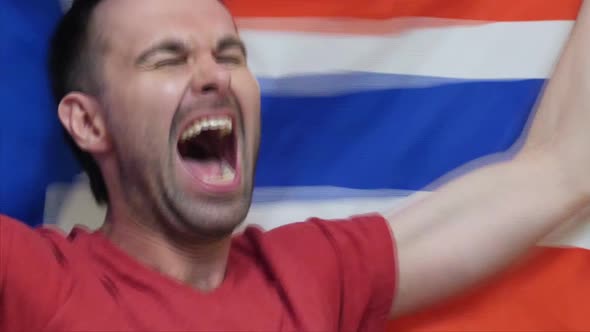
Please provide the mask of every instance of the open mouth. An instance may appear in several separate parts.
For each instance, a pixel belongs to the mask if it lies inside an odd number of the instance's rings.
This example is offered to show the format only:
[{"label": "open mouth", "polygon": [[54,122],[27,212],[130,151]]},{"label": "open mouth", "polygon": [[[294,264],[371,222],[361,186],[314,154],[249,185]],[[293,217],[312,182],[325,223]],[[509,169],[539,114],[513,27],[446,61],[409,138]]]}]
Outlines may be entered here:
[{"label": "open mouth", "polygon": [[201,118],[191,123],[182,133],[178,143],[178,148],[179,154],[184,165],[191,175],[210,187],[227,186],[236,183],[238,178],[237,153],[237,136],[234,130],[234,124],[231,117],[226,115],[221,115],[217,116],[210,116]]}]

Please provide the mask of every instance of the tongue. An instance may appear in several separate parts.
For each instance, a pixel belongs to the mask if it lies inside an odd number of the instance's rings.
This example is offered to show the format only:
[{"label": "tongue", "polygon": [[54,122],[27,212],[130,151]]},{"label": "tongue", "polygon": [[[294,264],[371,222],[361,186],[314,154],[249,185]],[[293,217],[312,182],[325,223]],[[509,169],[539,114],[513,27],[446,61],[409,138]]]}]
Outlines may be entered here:
[{"label": "tongue", "polygon": [[186,166],[190,173],[202,181],[206,181],[211,178],[216,178],[222,176],[222,164],[220,160],[213,160],[200,161],[188,160],[184,160]]}]

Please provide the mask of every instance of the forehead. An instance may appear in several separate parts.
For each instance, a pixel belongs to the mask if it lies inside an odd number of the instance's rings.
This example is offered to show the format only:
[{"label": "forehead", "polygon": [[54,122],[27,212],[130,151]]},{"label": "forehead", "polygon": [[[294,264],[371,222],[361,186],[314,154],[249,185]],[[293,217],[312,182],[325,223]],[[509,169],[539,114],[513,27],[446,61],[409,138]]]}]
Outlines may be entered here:
[{"label": "forehead", "polygon": [[215,43],[217,39],[229,35],[237,35],[233,19],[225,6],[216,0],[107,0],[96,9],[95,24],[108,40],[119,45],[133,48],[142,47],[157,39],[168,37],[186,38],[199,43]]}]

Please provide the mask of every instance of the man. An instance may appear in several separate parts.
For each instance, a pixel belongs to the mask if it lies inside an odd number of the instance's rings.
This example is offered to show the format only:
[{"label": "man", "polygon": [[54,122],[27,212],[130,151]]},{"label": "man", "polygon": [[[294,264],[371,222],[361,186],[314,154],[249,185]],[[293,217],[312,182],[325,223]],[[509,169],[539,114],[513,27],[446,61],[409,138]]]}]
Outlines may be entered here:
[{"label": "man", "polygon": [[50,229],[32,230],[4,216],[0,222],[0,324],[1,330],[47,330],[272,331],[287,330],[320,331],[350,330],[371,331],[383,329],[386,320],[409,312],[462,290],[504,267],[562,222],[572,218],[590,202],[590,148],[590,113],[584,91],[590,87],[590,59],[586,40],[590,37],[590,5],[584,4],[576,29],[542,101],[526,141],[512,159],[482,167],[441,187],[436,193],[396,214],[359,216],[337,222],[314,219],[265,232],[252,228],[232,238],[232,233],[243,220],[249,208],[259,140],[260,110],[258,85],[247,67],[246,52],[230,14],[217,0],[143,0],[140,7],[135,0],[78,0],[59,26],[52,46],[51,71],[60,119],[89,176],[96,199],[108,205],[104,226],[94,234],[78,228],[67,237]]}]

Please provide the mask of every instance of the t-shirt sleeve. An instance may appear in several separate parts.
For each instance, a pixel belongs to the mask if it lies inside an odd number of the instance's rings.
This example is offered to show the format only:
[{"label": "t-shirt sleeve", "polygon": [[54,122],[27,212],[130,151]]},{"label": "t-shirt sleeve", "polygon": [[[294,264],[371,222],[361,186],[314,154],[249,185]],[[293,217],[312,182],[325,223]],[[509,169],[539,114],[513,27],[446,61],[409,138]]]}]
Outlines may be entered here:
[{"label": "t-shirt sleeve", "polygon": [[346,220],[334,221],[313,220],[322,230],[335,249],[336,255],[340,265],[342,292],[341,310],[342,314],[342,329],[348,331],[383,331],[389,318],[397,282],[396,270],[397,266],[394,239],[387,221],[381,215],[365,215]]},{"label": "t-shirt sleeve", "polygon": [[[315,218],[281,227],[264,234],[261,249],[270,261],[271,267],[284,289],[300,328],[313,330],[350,331],[383,331],[387,324],[396,286],[396,259],[394,239],[386,221],[381,215],[364,215],[342,220],[324,220]],[[322,326],[321,321],[327,324]]]},{"label": "t-shirt sleeve", "polygon": [[41,233],[16,220],[0,215],[0,331],[34,331],[43,329],[57,309],[61,291],[62,280],[61,269],[56,258],[59,253]]}]

